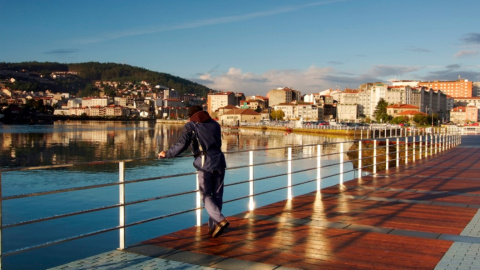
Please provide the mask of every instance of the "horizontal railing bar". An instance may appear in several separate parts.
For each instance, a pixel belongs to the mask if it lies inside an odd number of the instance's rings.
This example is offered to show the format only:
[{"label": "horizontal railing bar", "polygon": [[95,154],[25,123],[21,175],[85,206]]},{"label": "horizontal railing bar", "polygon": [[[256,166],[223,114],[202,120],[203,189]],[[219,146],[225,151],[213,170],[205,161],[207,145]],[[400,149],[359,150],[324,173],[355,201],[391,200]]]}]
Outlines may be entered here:
[{"label": "horizontal railing bar", "polygon": [[123,204],[118,204],[107,206],[85,210],[58,215],[47,217],[26,221],[16,223],[6,224],[0,227],[3,229],[20,226],[35,223],[66,217],[83,214],[116,208],[122,206],[128,206],[141,203],[158,200],[179,196],[190,194],[197,192],[199,190],[188,191],[184,192],[148,198],[140,200],[127,202]]},{"label": "horizontal railing bar", "polygon": [[5,229],[15,227],[46,221],[73,216],[78,215],[110,209],[122,206],[122,204],[114,204],[116,205],[105,206],[100,208],[96,208],[67,213],[53,216],[36,219],[19,222],[16,223],[4,224],[1,227],[1,229]]},{"label": "horizontal railing bar", "polygon": [[40,196],[52,194],[70,192],[97,188],[113,186],[117,186],[121,184],[129,184],[142,182],[163,179],[168,178],[172,178],[191,175],[195,175],[197,173],[193,172],[194,173],[188,173],[173,175],[162,176],[149,178],[139,179],[126,181],[123,183],[116,182],[86,186],[72,188],[57,190],[30,193],[26,194],[21,194],[2,197],[3,200],[7,200],[23,198],[30,197]]},{"label": "horizontal railing bar", "polygon": [[[58,190],[47,191],[37,192],[25,194],[20,194],[16,195],[6,196],[1,199],[8,200],[39,196],[61,193],[92,189],[104,187],[117,186],[121,184],[118,182],[111,182],[113,183],[102,184],[87,186],[64,189]],[[192,173],[188,173],[155,177],[140,179],[126,181],[124,184],[129,184],[143,182],[147,181],[158,180],[168,178],[172,178],[191,175],[195,175],[197,173],[193,172]],[[283,160],[279,161],[275,161],[255,164],[255,167],[260,166],[272,164],[277,164],[280,162],[287,162],[287,160]],[[316,158],[316,156],[307,156],[309,157],[304,157],[292,160],[294,161],[299,160]],[[240,166],[229,168],[230,170],[250,167],[250,165],[243,165],[245,166]],[[323,155],[321,156],[335,155],[340,153],[331,153]]]},{"label": "horizontal railing bar", "polygon": [[113,227],[100,230],[75,236],[59,239],[41,244],[31,246],[13,250],[9,251],[4,251],[1,256],[9,256],[25,252],[32,250],[62,243],[82,238],[88,237],[107,232],[116,230],[120,228],[119,226],[115,226],[117,227]]},{"label": "horizontal railing bar", "polygon": [[[198,208],[193,208],[195,209],[190,209],[183,211],[157,217],[131,223],[124,226],[118,226],[104,229],[82,234],[76,236],[59,239],[41,244],[32,246],[26,247],[19,249],[3,252],[2,252],[1,256],[9,256],[25,252],[36,249],[58,244],[83,238],[93,236],[99,234],[108,232],[141,224],[144,223],[162,219],[198,210]],[[201,209],[204,207],[200,208]]]}]

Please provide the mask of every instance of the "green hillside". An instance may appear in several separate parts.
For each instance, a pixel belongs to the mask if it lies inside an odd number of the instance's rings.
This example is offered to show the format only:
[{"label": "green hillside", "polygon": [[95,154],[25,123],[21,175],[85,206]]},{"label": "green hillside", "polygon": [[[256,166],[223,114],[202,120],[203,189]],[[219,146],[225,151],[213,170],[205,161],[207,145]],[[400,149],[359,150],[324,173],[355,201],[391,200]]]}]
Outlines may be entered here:
[{"label": "green hillside", "polygon": [[[146,81],[153,85],[159,85],[174,89],[180,93],[194,93],[200,96],[205,96],[211,89],[204,86],[182,78],[165,73],[156,72],[141,68],[123,64],[111,63],[103,63],[93,62],[64,64],[52,62],[33,62],[11,63],[0,62],[0,79],[8,79],[12,77],[16,78],[16,82],[12,86],[17,89],[29,91],[40,91],[49,90],[61,92],[68,92],[72,94],[76,94],[81,91],[84,91],[92,86],[94,81],[102,80],[106,81],[135,82]],[[67,78],[51,79],[50,73],[62,71],[78,72],[78,76],[70,76]]]}]

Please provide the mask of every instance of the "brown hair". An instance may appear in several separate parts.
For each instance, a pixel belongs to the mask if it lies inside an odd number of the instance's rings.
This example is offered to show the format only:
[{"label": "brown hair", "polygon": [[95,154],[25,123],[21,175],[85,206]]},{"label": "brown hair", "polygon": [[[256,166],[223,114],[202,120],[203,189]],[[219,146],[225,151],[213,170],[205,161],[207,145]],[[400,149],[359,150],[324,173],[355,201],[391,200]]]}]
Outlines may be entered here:
[{"label": "brown hair", "polygon": [[203,111],[203,108],[200,106],[197,105],[195,106],[190,107],[188,112],[188,116],[191,117],[196,113],[200,111]]}]

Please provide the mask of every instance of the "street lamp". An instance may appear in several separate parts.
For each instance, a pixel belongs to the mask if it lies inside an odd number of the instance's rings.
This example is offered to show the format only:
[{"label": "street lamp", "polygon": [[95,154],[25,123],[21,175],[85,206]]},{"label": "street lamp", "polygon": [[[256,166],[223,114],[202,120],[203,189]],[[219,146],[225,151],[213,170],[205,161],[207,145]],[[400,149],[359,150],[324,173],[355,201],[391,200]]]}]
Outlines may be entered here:
[{"label": "street lamp", "polygon": [[429,108],[430,110],[432,119],[431,123],[432,121],[432,129],[433,127],[433,108],[428,106],[426,106],[426,110],[428,114]]}]

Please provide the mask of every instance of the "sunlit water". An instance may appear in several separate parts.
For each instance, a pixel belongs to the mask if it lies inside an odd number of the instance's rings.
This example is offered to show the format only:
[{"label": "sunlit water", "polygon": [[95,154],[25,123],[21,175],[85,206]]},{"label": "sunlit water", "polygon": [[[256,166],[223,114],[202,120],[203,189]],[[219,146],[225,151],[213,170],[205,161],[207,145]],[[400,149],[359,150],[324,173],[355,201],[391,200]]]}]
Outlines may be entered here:
[{"label": "sunlit water", "polygon": [[[159,151],[167,148],[175,142],[181,133],[183,126],[162,124],[153,122],[117,122],[80,121],[56,123],[50,126],[0,126],[0,166],[5,169],[23,167],[82,163],[105,160],[139,159],[126,163],[125,181],[169,175],[192,173],[186,176],[162,179],[126,185],[126,201],[129,202],[195,190],[195,177],[191,157],[159,160],[155,158]],[[327,143],[347,140],[343,138],[290,134],[282,132],[224,130],[222,144],[226,155],[228,167],[226,178],[225,201],[247,196],[250,192],[246,183],[231,185],[249,179],[248,168],[232,169],[249,163],[248,152],[233,153],[238,150],[269,149],[293,145],[313,145],[305,148],[294,148],[293,158],[313,157],[292,162],[293,171],[316,167],[316,144],[323,144],[323,154],[338,152],[337,145]],[[118,182],[118,164],[84,165],[59,169],[16,171],[3,172],[1,176],[3,197],[8,196]],[[3,201],[3,225],[111,205],[118,204],[118,185],[100,188]],[[3,250],[7,251],[113,227],[118,226],[118,208],[6,229],[2,233]],[[117,230],[82,239],[75,240],[3,258],[3,269],[42,269],[58,265],[113,249],[119,246]],[[126,210],[126,222],[130,223],[195,208],[195,194],[186,194],[181,196],[128,206]],[[196,220],[193,212],[127,228],[127,246],[132,244],[195,225]],[[255,179],[286,173],[286,149],[254,151],[255,163],[279,161],[278,163],[255,167]],[[259,193],[286,186],[286,175],[255,182],[255,192]],[[287,191],[283,189],[255,197],[256,207],[286,199]],[[248,210],[248,199],[240,199],[224,205],[225,216],[237,214]],[[313,181],[293,188],[293,196],[315,191],[317,184]],[[316,169],[293,176],[293,184],[314,180],[316,176]],[[322,158],[322,164],[338,163],[338,154]],[[322,187],[338,184],[338,177],[334,176],[322,181]],[[326,168],[322,175],[332,175],[338,173],[338,167]],[[207,215],[203,211],[202,222],[206,221]],[[345,170],[350,170],[351,166],[347,164]]]}]

